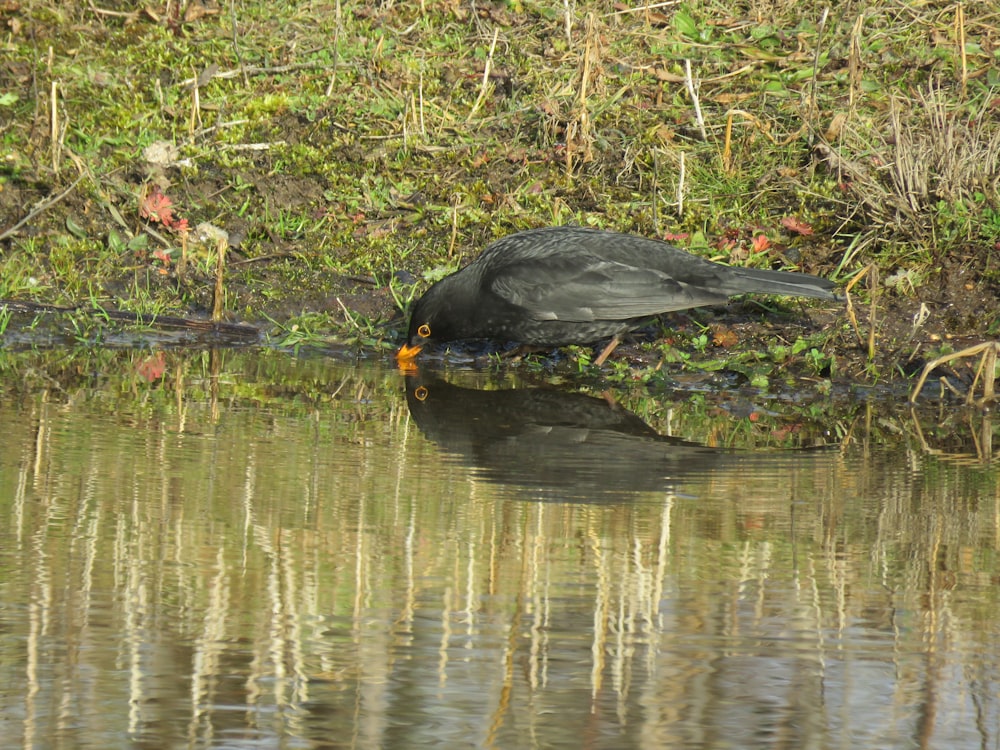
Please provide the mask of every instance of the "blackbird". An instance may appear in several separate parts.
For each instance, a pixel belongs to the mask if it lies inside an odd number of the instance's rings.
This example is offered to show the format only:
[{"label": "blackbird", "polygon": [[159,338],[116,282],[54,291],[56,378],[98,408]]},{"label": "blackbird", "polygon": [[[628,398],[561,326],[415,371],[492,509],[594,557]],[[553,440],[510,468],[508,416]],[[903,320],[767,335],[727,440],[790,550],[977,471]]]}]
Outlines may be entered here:
[{"label": "blackbird", "polygon": [[434,284],[413,306],[406,342],[397,355],[401,362],[410,363],[428,341],[483,339],[547,346],[586,344],[610,337],[611,342],[594,362],[600,366],[623,334],[666,312],[721,303],[736,295],[753,292],[838,300],[831,281],[807,274],[726,266],[706,260],[661,241],[638,236],[565,225],[522,231],[493,242],[474,262]]},{"label": "blackbird", "polygon": [[666,491],[716,471],[745,469],[756,454],[714,448],[660,434],[633,413],[605,399],[548,387],[478,390],[447,382],[433,375],[421,374],[406,376],[407,401],[411,417],[425,437],[438,445],[449,458],[472,468],[478,477],[502,486],[526,488],[534,499],[604,502],[632,499],[636,493]]}]

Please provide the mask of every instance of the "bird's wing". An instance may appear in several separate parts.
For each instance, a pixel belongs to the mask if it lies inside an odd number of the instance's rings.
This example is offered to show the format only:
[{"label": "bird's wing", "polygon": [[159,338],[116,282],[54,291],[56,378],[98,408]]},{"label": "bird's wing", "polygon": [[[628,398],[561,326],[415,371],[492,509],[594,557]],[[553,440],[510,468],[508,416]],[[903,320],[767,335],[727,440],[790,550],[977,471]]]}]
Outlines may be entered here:
[{"label": "bird's wing", "polygon": [[564,258],[549,257],[533,261],[523,259],[496,272],[488,282],[491,290],[509,303],[522,307],[535,319],[572,321],[623,320],[650,316],[674,310],[725,302],[728,298],[724,294],[677,281],[665,272],[607,260],[586,254],[575,254]]}]

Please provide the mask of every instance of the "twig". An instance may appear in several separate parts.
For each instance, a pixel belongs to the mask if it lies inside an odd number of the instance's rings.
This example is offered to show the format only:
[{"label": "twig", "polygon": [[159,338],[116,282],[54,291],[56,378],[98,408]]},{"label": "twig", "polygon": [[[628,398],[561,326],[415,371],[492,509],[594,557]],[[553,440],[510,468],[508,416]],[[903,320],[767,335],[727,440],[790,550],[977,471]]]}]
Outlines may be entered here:
[{"label": "twig", "polygon": [[567,45],[567,49],[572,49],[572,14],[569,2],[569,0],[564,0],[564,22]]},{"label": "twig", "polygon": [[846,307],[847,316],[854,330],[858,340],[859,346],[864,347],[865,341],[861,334],[851,295],[851,291],[856,284],[863,278],[872,272],[873,264],[869,264],[853,277],[845,287]]},{"label": "twig", "polygon": [[[972,384],[966,396],[966,404],[971,405],[975,403],[974,392],[980,378],[983,377],[983,397],[980,401],[984,403],[992,401],[995,397],[995,384],[997,352],[1000,348],[1000,342],[992,341],[972,346],[957,352],[946,354],[927,362],[916,384],[911,392],[909,400],[911,404],[915,402],[923,387],[929,374],[940,365],[957,359],[973,357],[981,354],[982,358],[978,367]],[[954,392],[954,388],[944,381],[947,386]]]},{"label": "twig", "polygon": [[490,49],[484,69],[482,81],[479,95],[470,112],[466,121],[470,122],[485,98],[488,89],[489,79],[499,32],[499,27],[495,27],[494,33]]},{"label": "twig", "polygon": [[285,141],[277,141],[273,142],[255,143],[233,144],[221,144],[216,147],[222,150],[247,151],[264,151],[269,150],[274,147],[287,145]]},{"label": "twig", "polygon": [[58,82],[52,79],[50,89],[50,127],[51,155],[53,172],[57,175],[59,174],[60,153],[60,149],[58,105]]},{"label": "twig", "polygon": [[96,7],[91,0],[88,4],[90,11],[98,15],[102,15],[112,17],[119,17],[128,19],[130,21],[136,20],[140,15],[139,11],[124,12],[118,11],[114,11]]},{"label": "twig", "polygon": [[581,139],[585,139],[589,144],[589,115],[587,111],[588,92],[597,42],[596,37],[594,14],[589,14],[587,22],[587,34],[580,88],[579,102],[581,109],[580,121],[581,125]]},{"label": "twig", "polygon": [[200,319],[161,315],[153,313],[142,313],[108,309],[78,305],[62,306],[16,300],[0,299],[0,310],[31,314],[46,313],[77,313],[93,315],[106,321],[114,321],[146,326],[162,329],[187,329],[205,331],[213,334],[251,339],[259,337],[261,330],[247,324],[209,321]]},{"label": "twig", "polygon": [[[599,50],[599,40],[596,29],[596,19],[594,13],[589,13],[587,19],[585,44],[582,63],[578,101],[579,115],[570,122],[565,131],[565,159],[567,179],[571,179],[576,160],[583,164],[593,160],[592,140],[588,107],[588,96],[594,63]],[[576,152],[579,150],[583,152],[577,159]]]},{"label": "twig", "polygon": [[821,52],[821,43],[824,30],[829,14],[830,7],[824,8],[818,27],[816,47],[814,55],[808,109],[807,116],[810,122],[815,122],[818,111],[817,96],[817,87],[819,60]]},{"label": "twig", "polygon": [[862,81],[861,58],[861,35],[865,14],[861,13],[856,19],[851,31],[848,63],[849,77],[849,93],[848,100],[850,113],[854,112],[856,101],[860,93]]},{"label": "twig", "polygon": [[876,328],[877,304],[879,281],[879,271],[878,266],[873,264],[871,273],[869,275],[870,311],[869,319],[868,354],[869,361],[874,361],[875,357],[876,343]]},{"label": "twig", "polygon": [[680,151],[677,192],[677,214],[679,219],[683,219],[683,210],[685,183],[685,152]]},{"label": "twig", "polygon": [[419,117],[420,131],[422,136],[426,136],[426,131],[424,113],[423,79],[424,74],[422,67],[419,74],[418,86],[419,110]]},{"label": "twig", "polygon": [[232,127],[245,124],[249,122],[249,119],[243,118],[244,119],[233,120],[202,128],[195,133],[196,136],[203,136],[223,128]]},{"label": "twig", "polygon": [[606,15],[606,17],[610,17],[639,12],[644,12],[664,7],[668,7],[680,4],[683,0],[665,0],[662,2],[648,4],[636,7],[628,8],[621,10],[615,11]]},{"label": "twig", "polygon": [[658,218],[658,203],[659,199],[658,178],[658,161],[656,149],[653,149],[651,153],[653,164],[651,183],[651,196],[652,218],[652,223],[655,235],[659,237],[660,229]]},{"label": "twig", "polygon": [[696,120],[699,128],[702,141],[707,141],[707,135],[706,128],[700,105],[697,89],[693,77],[690,59],[685,59],[685,82],[694,107]]},{"label": "twig", "polygon": [[201,126],[200,105],[200,95],[201,77],[197,77],[194,84],[191,88],[192,92],[192,100],[188,131],[189,135],[193,136],[197,125]]},{"label": "twig", "polygon": [[[233,78],[243,75],[250,75],[282,73],[304,70],[325,70],[329,68],[329,63],[297,63],[285,65],[269,67],[247,66],[239,70],[232,70],[216,72],[210,77],[214,79],[226,79]],[[180,82],[180,87],[195,85],[198,81],[198,76]],[[201,85],[205,85],[208,81],[201,81]]]},{"label": "twig", "polygon": [[330,68],[331,68],[330,77],[325,93],[326,99],[331,97],[335,86],[337,74],[339,58],[339,40],[342,24],[342,15],[341,0],[337,0],[335,6],[335,21],[334,36],[332,41],[333,53],[333,59]]},{"label": "twig", "polygon": [[457,239],[458,225],[457,217],[459,200],[458,196],[454,196],[452,203],[452,228],[447,258],[452,259]]},{"label": "twig", "polygon": [[183,280],[186,274],[187,258],[188,253],[187,250],[189,230],[187,229],[182,229],[180,233],[181,255],[176,267],[176,273],[179,280]]},{"label": "twig", "polygon": [[728,174],[731,173],[731,153],[732,131],[734,112],[730,111],[727,115],[723,149],[721,158],[722,160],[723,171]]},{"label": "twig", "polygon": [[223,303],[224,289],[223,285],[225,265],[225,255],[228,248],[228,241],[224,238],[219,238],[217,249],[218,253],[214,294],[212,317],[213,322],[217,322],[221,319],[223,308]]},{"label": "twig", "polygon": [[246,72],[243,60],[240,52],[238,40],[237,20],[235,6],[235,0],[231,0],[230,5],[230,10],[232,33],[232,44],[235,57],[240,66],[240,69],[243,73],[244,85],[249,87],[249,77]]},{"label": "twig", "polygon": [[335,297],[336,301],[344,313],[346,320],[358,331],[362,330],[354,315],[349,310],[339,297]]},{"label": "twig", "polygon": [[76,179],[66,189],[54,197],[44,199],[38,204],[22,219],[14,225],[0,234],[0,240],[3,240],[12,235],[20,228],[53,205],[67,196],[86,175],[82,174]]},{"label": "twig", "polygon": [[738,109],[731,109],[726,114],[726,125],[722,155],[722,161],[725,171],[729,172],[731,168],[732,148],[732,130],[735,116],[740,115],[746,120],[738,124],[749,124],[754,126],[758,132],[776,146],[786,146],[799,138],[807,127],[804,123],[798,130],[781,141],[769,132],[768,125],[760,120],[750,112]]},{"label": "twig", "polygon": [[986,349],[978,367],[967,397],[967,403],[971,405],[976,387],[981,377],[983,377],[983,402],[992,402],[995,398],[995,387],[997,352],[999,347],[996,342],[992,342]]},{"label": "twig", "polygon": [[961,66],[960,79],[962,97],[964,98],[967,87],[968,76],[966,46],[965,19],[963,6],[960,1],[957,5],[955,24],[957,41],[960,54],[960,62]]}]

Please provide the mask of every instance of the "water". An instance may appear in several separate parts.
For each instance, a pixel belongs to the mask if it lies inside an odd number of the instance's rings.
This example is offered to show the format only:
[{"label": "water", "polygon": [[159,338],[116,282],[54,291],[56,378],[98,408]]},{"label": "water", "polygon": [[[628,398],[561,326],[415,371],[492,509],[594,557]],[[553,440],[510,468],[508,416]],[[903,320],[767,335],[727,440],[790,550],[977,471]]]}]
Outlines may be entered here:
[{"label": "water", "polygon": [[[1000,608],[998,604],[1000,513],[989,423],[943,413],[922,426],[905,413],[858,405],[837,420],[747,418],[734,397],[707,404],[698,397],[618,402],[604,394],[534,386],[507,375],[464,373],[404,379],[386,362],[349,363],[270,352],[107,352],[0,354],[0,733],[6,747],[39,748],[519,748],[996,747],[1000,741]],[[760,450],[707,447],[743,430]]]}]

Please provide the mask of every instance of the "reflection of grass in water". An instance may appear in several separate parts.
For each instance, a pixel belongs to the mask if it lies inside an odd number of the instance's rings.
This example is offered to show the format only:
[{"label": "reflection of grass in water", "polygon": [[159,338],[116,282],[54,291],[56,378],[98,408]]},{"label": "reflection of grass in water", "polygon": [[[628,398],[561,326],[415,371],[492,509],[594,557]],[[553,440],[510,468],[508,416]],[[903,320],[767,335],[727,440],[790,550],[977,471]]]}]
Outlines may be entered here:
[{"label": "reflection of grass in water", "polygon": [[[394,371],[340,366],[324,358],[294,359],[275,353],[167,353],[164,381],[150,385],[132,371],[145,352],[0,353],[4,387],[21,374],[31,390],[0,401],[5,447],[0,481],[4,538],[31,540],[0,555],[10,638],[28,644],[42,676],[26,690],[69,697],[115,695],[144,727],[166,714],[191,720],[158,725],[158,732],[201,737],[222,726],[239,727],[278,707],[266,731],[309,733],[300,717],[311,716],[327,739],[368,720],[390,726],[394,715],[425,731],[452,708],[478,727],[495,726],[499,745],[518,747],[557,739],[582,722],[609,732],[684,733],[696,716],[724,715],[735,705],[730,682],[740,679],[743,699],[762,697],[758,710],[776,720],[792,706],[816,708],[812,731],[837,735],[838,701],[863,700],[870,685],[838,678],[838,665],[877,665],[893,696],[921,694],[933,677],[945,707],[954,695],[974,695],[986,706],[996,706],[985,677],[994,673],[996,532],[994,471],[950,465],[906,446],[866,446],[860,438],[841,452],[783,464],[780,471],[707,475],[683,489],[690,494],[603,505],[522,502],[443,460],[408,422]],[[748,659],[765,676],[777,671],[796,697],[745,674]],[[100,713],[102,730],[128,720],[125,709]],[[512,384],[494,373],[473,373],[469,378],[494,387]],[[941,666],[977,661],[971,671],[928,665],[928,643]],[[84,712],[77,726],[90,727],[97,714]],[[125,657],[136,678],[120,679]],[[892,721],[850,731],[883,731]],[[710,675],[712,690],[691,689]],[[683,707],[677,711],[649,711],[650,705]],[[221,409],[206,408],[215,393]]]},{"label": "reflection of grass in water", "polygon": [[[145,403],[160,403],[169,410],[185,400],[226,399],[300,414],[314,405],[338,402],[348,393],[372,412],[404,410],[402,378],[389,354],[372,363],[358,363],[353,352],[338,348],[303,348],[298,357],[270,349],[197,351],[159,347],[140,331],[141,348],[57,348],[35,351],[0,350],[0,374],[4,391],[30,397],[57,387],[47,398],[58,399],[57,393],[92,397],[95,386],[109,408],[128,404],[141,392]],[[810,382],[777,383],[768,392],[752,385],[737,371],[698,383],[697,388],[637,381],[609,386],[604,380],[533,371],[522,371],[499,366],[480,370],[455,370],[447,378],[463,388],[485,389],[555,387],[609,400],[639,417],[657,432],[717,447],[747,449],[785,449],[858,442],[894,445],[905,435],[924,433],[933,445],[939,434],[937,413],[930,408],[903,415],[885,398],[864,397],[855,390],[814,391]],[[956,414],[947,452],[981,454],[981,429]],[[152,382],[142,380],[141,365],[155,352],[163,352],[164,376]],[[44,338],[44,332],[34,330],[33,337]],[[38,326],[50,319],[41,315]]]}]

